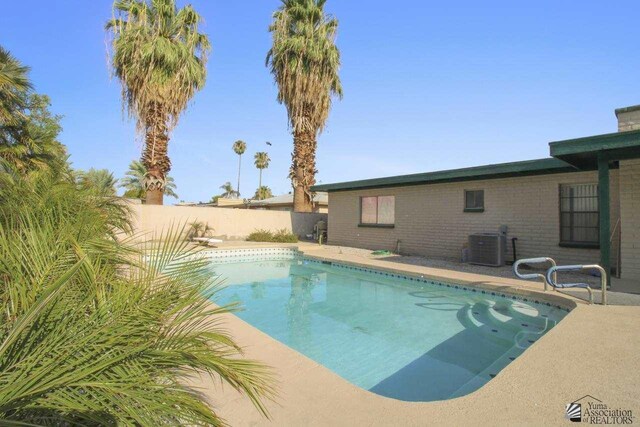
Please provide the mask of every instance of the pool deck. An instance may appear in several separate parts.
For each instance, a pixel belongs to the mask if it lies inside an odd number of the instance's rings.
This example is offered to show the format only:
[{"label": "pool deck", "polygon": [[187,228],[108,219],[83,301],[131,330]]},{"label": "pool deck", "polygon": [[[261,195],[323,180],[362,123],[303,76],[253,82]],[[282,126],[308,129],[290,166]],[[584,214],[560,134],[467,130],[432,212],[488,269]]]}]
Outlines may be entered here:
[{"label": "pool deck", "polygon": [[340,254],[318,245],[303,243],[294,245],[230,243],[218,247],[224,249],[247,247],[298,247],[308,256],[369,267],[421,275],[441,280],[535,296],[574,308],[570,314],[483,387],[468,395],[450,400],[434,402],[404,402],[376,395],[353,385],[328,369],[265,334],[233,315],[225,315],[225,325],[245,351],[246,357],[258,360],[274,368],[278,381],[278,401],[268,403],[271,420],[265,419],[254,409],[249,401],[230,387],[210,378],[193,379],[191,385],[204,393],[219,415],[234,426],[293,426],[464,425],[572,425],[564,416],[565,405],[587,395],[596,397],[613,409],[633,410],[634,424],[640,423],[640,307],[589,305],[577,299],[554,292],[542,292],[542,284],[512,279],[402,264],[349,254]]}]

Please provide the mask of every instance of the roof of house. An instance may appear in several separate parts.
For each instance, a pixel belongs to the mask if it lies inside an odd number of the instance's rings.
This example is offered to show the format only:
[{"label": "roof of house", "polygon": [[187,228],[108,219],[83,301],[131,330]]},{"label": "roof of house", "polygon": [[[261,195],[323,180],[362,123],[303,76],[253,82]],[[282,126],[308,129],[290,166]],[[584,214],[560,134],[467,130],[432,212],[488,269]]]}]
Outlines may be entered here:
[{"label": "roof of house", "polygon": [[[612,133],[561,141],[553,142],[549,143],[551,156],[561,159],[569,163],[582,169],[590,169],[597,168],[598,155],[609,161],[640,157],[640,130],[629,131]],[[639,108],[637,107],[627,107],[627,109],[632,108]],[[618,112],[624,109],[619,109]]]},{"label": "roof of house", "polygon": [[313,186],[311,191],[344,191],[358,189],[419,185],[453,182],[502,178],[510,177],[559,173],[576,172],[576,168],[561,160],[553,158],[542,159],[496,164],[466,168],[388,177]]},{"label": "roof of house", "polygon": [[[549,143],[551,158],[489,165],[475,167],[379,178],[312,186],[312,191],[344,191],[358,189],[377,188],[479,180],[534,175],[574,172],[582,170],[593,170],[598,168],[598,158],[610,161],[640,157],[640,130],[633,130],[554,142]],[[636,110],[640,106],[616,110],[617,113],[628,110]]]},{"label": "roof of house", "polygon": [[[267,199],[261,200],[251,200],[250,203],[251,206],[257,206],[280,205],[293,205],[293,194],[285,194],[283,195],[275,196]],[[321,205],[328,205],[328,194],[325,192],[317,192],[314,196],[313,201]]]}]

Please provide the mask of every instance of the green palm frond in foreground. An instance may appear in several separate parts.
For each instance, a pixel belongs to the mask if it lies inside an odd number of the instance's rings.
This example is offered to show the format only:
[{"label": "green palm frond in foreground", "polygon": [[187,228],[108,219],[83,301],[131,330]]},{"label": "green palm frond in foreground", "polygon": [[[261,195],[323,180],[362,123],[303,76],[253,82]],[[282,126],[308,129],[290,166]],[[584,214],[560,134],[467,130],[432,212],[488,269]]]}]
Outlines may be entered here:
[{"label": "green palm frond in foreground", "polygon": [[270,371],[259,363],[241,358],[241,350],[221,327],[221,316],[235,307],[216,307],[208,302],[218,291],[206,264],[178,238],[184,230],[177,229],[164,235],[162,241],[141,250],[123,238],[127,225],[125,208],[116,201],[77,188],[71,183],[57,183],[40,177],[36,182],[23,182],[10,188],[0,188],[0,425],[33,425],[224,425],[198,392],[185,386],[183,377],[197,373],[207,373],[229,384],[250,398],[258,409],[266,415],[263,399],[273,397]]}]

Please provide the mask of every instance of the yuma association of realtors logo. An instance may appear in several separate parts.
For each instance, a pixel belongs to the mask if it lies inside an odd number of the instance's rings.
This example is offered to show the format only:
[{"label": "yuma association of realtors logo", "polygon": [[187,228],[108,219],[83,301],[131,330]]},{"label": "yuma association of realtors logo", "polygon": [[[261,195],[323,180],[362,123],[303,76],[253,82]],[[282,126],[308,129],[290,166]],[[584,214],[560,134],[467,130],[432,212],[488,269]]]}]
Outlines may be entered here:
[{"label": "yuma association of realtors logo", "polygon": [[591,424],[620,425],[633,424],[635,418],[631,409],[612,408],[600,400],[590,395],[586,395],[577,400],[566,405],[565,410],[566,418],[573,422],[581,422]]}]

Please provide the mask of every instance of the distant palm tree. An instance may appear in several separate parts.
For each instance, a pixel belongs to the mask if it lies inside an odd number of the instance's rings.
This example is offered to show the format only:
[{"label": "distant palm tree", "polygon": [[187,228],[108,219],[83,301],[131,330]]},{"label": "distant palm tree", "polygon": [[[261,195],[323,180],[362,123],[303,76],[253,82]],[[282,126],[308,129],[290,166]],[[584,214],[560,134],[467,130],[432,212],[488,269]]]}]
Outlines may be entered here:
[{"label": "distant palm tree", "polygon": [[342,97],[342,88],[338,73],[340,65],[340,54],[335,41],[339,21],[324,12],[325,0],[282,0],[282,5],[273,15],[273,21],[269,29],[272,35],[272,46],[267,55],[266,61],[278,87],[278,101],[286,106],[288,115],[289,124],[293,132],[294,146],[290,176],[294,190],[294,211],[299,212],[312,212],[312,204],[310,187],[315,183],[316,167],[315,159],[317,144],[317,135],[323,130],[329,114],[333,96]]},{"label": "distant palm tree", "polygon": [[[130,165],[125,177],[120,180],[119,187],[125,189],[124,197],[139,199],[145,199],[144,179],[147,172],[146,168],[142,162],[135,160],[130,163]],[[176,193],[177,187],[173,178],[166,174],[166,184],[164,188],[164,195],[178,199],[179,197]]]},{"label": "distant palm tree", "polygon": [[238,175],[237,188],[238,195],[240,195],[240,188],[241,166],[241,159],[246,150],[246,144],[243,140],[238,140],[232,146],[233,150],[239,157]]},{"label": "distant palm tree", "polygon": [[203,88],[206,78],[206,65],[210,44],[207,36],[197,31],[202,17],[189,5],[179,10],[174,0],[119,0],[114,3],[115,16],[106,23],[106,29],[112,33],[112,68],[122,85],[122,100],[131,117],[136,118],[138,130],[145,135],[145,144],[141,159],[147,170],[144,182],[147,204],[162,204],[166,177],[172,166],[168,154],[169,133],[177,124],[180,116],[196,92]]},{"label": "distant palm tree", "polygon": [[273,197],[273,195],[271,189],[267,186],[260,186],[256,191],[254,197],[254,199],[261,200],[267,199]]},{"label": "distant palm tree", "polygon": [[255,166],[259,169],[259,185],[258,189],[262,188],[262,173],[264,169],[268,168],[270,163],[270,159],[267,152],[257,152],[254,157],[254,162]]},{"label": "distant palm tree", "polygon": [[77,171],[77,183],[82,188],[95,190],[98,194],[108,196],[114,196],[116,193],[116,185],[117,181],[109,170],[105,169],[97,169],[91,168],[87,171]]},{"label": "distant palm tree", "polygon": [[220,196],[220,197],[225,198],[234,198],[238,196],[239,195],[237,191],[235,190],[230,182],[227,182],[220,187],[223,191],[223,192]]}]

